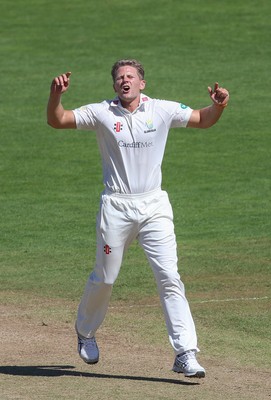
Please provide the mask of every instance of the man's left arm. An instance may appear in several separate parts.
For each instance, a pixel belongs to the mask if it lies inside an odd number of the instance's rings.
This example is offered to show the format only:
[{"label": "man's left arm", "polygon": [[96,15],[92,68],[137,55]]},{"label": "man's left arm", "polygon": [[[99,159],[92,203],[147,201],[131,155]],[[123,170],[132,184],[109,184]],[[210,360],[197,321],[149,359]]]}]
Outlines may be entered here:
[{"label": "man's left arm", "polygon": [[197,110],[193,110],[191,116],[187,125],[187,127],[196,128],[208,128],[215,124],[218,121],[222,114],[224,109],[227,105],[229,100],[229,93],[227,89],[220,87],[216,81],[213,91],[211,87],[208,87],[208,91],[213,102],[213,105]]}]

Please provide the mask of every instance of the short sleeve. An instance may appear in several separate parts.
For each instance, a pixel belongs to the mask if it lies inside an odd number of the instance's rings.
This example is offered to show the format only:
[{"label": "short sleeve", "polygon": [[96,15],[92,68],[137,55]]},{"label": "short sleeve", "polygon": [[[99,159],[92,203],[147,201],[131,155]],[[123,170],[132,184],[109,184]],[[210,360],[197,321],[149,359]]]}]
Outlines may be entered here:
[{"label": "short sleeve", "polygon": [[173,111],[171,124],[171,128],[178,127],[186,127],[188,123],[192,113],[193,109],[192,109],[188,106],[182,103],[175,103],[175,108]]},{"label": "short sleeve", "polygon": [[96,130],[97,124],[98,122],[97,117],[99,108],[99,104],[89,104],[76,109],[72,110],[74,114],[75,118],[76,124],[77,129],[86,130]]}]

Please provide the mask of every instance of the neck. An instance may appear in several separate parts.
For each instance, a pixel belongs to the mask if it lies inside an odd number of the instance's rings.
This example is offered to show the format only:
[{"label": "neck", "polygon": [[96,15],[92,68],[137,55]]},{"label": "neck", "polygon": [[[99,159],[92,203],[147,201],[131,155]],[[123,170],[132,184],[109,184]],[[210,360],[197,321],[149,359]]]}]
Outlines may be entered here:
[{"label": "neck", "polygon": [[125,99],[120,99],[123,108],[124,108],[131,112],[135,111],[138,106],[139,106],[140,102],[140,96],[138,96],[138,97],[132,100],[128,101],[124,100]]}]

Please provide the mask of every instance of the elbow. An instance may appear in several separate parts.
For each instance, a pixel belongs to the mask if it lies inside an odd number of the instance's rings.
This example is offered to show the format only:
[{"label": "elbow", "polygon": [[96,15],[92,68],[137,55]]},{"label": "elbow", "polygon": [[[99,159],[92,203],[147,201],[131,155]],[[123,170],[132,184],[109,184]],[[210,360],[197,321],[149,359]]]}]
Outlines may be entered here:
[{"label": "elbow", "polygon": [[47,125],[49,125],[49,126],[54,128],[54,124],[49,120],[47,118]]},{"label": "elbow", "polygon": [[60,124],[56,121],[53,120],[49,118],[47,118],[47,124],[51,127],[55,129],[59,129],[61,128]]}]

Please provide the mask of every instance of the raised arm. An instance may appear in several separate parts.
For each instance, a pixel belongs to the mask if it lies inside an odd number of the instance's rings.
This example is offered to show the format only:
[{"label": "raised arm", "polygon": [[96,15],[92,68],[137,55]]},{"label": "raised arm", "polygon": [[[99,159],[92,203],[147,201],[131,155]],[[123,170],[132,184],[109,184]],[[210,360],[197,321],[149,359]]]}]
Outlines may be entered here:
[{"label": "raised arm", "polygon": [[47,107],[47,120],[48,124],[54,128],[59,129],[76,129],[76,124],[74,115],[71,110],[65,110],[62,105],[61,100],[62,94],[68,90],[69,86],[69,78],[72,72],[67,72],[67,73],[60,75],[52,80],[50,91],[50,94]]},{"label": "raised arm", "polygon": [[187,126],[194,128],[209,128],[217,122],[221,116],[225,107],[226,107],[229,100],[229,93],[227,89],[220,87],[216,81],[213,91],[211,87],[208,87],[208,91],[213,103],[212,105],[198,110],[193,110],[189,121]]}]

